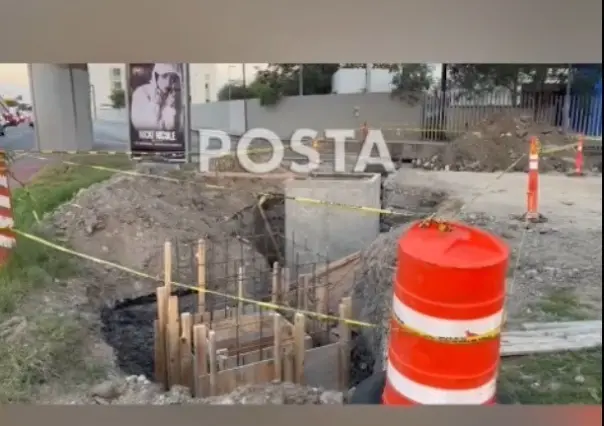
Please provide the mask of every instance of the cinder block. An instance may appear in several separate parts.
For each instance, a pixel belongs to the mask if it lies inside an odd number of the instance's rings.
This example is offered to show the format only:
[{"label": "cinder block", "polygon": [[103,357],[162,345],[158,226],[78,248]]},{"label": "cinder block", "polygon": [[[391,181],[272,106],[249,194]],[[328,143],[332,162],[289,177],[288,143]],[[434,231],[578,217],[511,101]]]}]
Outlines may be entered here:
[{"label": "cinder block", "polygon": [[379,174],[370,174],[348,173],[344,174],[318,173],[308,177],[295,177],[285,182],[285,232],[287,241],[286,258],[289,267],[296,265],[308,265],[302,273],[307,272],[318,261],[317,257],[329,262],[342,258],[362,249],[379,235],[380,227],[379,214],[339,206],[318,204],[294,199],[298,197],[345,205],[363,206],[380,209],[381,178]]}]

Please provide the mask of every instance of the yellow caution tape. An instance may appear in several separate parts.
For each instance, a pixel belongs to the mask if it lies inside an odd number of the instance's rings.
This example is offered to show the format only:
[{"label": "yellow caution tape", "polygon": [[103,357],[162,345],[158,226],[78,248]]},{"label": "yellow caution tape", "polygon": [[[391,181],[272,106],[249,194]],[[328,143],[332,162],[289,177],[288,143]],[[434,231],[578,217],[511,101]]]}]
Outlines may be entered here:
[{"label": "yellow caution tape", "polygon": [[479,342],[497,339],[501,334],[501,327],[499,327],[486,333],[479,334],[473,334],[468,330],[466,333],[466,337],[460,338],[442,337],[432,336],[413,328],[412,328],[405,324],[393,313],[392,317],[400,331],[428,340],[442,342],[440,343],[455,344],[473,344]]},{"label": "yellow caution tape", "polygon": [[[350,319],[344,319],[340,317],[324,314],[306,310],[301,310],[287,306],[268,302],[264,302],[242,297],[232,295],[182,283],[172,281],[170,284],[177,287],[189,290],[219,296],[231,300],[255,305],[262,308],[275,311],[282,311],[302,314],[306,316],[325,321],[343,322],[351,326],[364,327],[376,327],[376,325],[367,322]],[[164,282],[161,278],[112,262],[105,260],[64,247],[32,234],[22,231],[18,229],[12,228],[12,231],[23,237],[53,249],[65,253],[91,261],[98,264],[120,270],[135,276],[160,282]]]},{"label": "yellow caution tape", "polygon": [[[397,212],[392,210],[363,206],[353,205],[309,198],[304,197],[284,196],[280,194],[277,196],[297,202],[318,205],[322,205],[352,210],[356,210],[371,213],[389,215],[408,216],[403,213]],[[264,195],[275,196],[275,193],[268,193]]]},{"label": "yellow caution tape", "polygon": [[[256,306],[266,309],[274,311],[297,313],[319,320],[324,321],[340,322],[352,326],[366,328],[374,328],[379,326],[368,322],[340,317],[307,310],[298,309],[287,306],[269,302],[265,302],[243,297],[228,294],[178,282],[172,281],[169,283],[176,287],[192,291],[215,295],[223,298]],[[23,237],[53,249],[59,251],[105,266],[120,270],[135,276],[163,283],[162,278],[155,276],[112,262],[102,259],[64,247],[35,235],[13,228],[13,232]],[[466,343],[473,343],[498,337],[500,333],[500,329],[494,330],[488,333],[477,336],[470,336],[460,339],[434,337],[413,329],[404,324],[393,314],[393,318],[401,330],[408,333],[412,333],[423,338],[457,344]]]}]

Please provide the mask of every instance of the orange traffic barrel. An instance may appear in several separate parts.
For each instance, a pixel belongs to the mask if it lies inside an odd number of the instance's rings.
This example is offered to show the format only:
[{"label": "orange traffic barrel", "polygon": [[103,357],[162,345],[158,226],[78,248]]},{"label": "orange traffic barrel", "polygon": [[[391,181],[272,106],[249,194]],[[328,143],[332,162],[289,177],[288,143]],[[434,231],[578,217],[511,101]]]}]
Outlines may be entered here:
[{"label": "orange traffic barrel", "polygon": [[13,231],[14,223],[12,211],[10,188],[9,187],[9,178],[6,155],[3,151],[0,151],[0,266],[5,264],[16,242],[15,236]]},{"label": "orange traffic barrel", "polygon": [[382,396],[383,405],[486,405],[495,403],[496,383],[500,359],[500,329],[503,319],[505,292],[505,279],[508,266],[509,250],[503,241],[484,231],[461,223],[451,223],[444,227],[442,223],[431,221],[414,223],[398,242],[398,266],[395,276],[391,328],[389,343],[386,382]]}]

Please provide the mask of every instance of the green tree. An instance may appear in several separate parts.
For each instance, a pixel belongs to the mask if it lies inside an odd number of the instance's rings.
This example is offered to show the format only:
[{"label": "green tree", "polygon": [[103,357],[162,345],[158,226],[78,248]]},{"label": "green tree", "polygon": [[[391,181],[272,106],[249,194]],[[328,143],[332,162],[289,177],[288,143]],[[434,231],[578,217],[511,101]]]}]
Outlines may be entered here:
[{"label": "green tree", "polygon": [[109,99],[111,103],[113,108],[117,109],[121,109],[126,107],[126,103],[125,92],[123,89],[114,89],[109,96]]},{"label": "green tree", "polygon": [[241,84],[234,83],[230,83],[225,85],[218,91],[217,95],[218,101],[234,100],[238,100],[251,98],[255,97],[252,91],[247,87],[245,87]]},{"label": "green tree", "polygon": [[418,102],[422,97],[423,94],[427,92],[434,83],[433,72],[432,68],[427,64],[406,64],[394,65],[389,68],[394,74],[392,81],[393,88],[391,95],[407,102],[412,103]]},{"label": "green tree", "polygon": [[332,76],[339,68],[338,64],[293,64],[269,64],[267,69],[258,71],[254,80],[246,87],[240,84],[234,84],[226,85],[219,90],[218,100],[258,98],[261,105],[266,106],[275,105],[285,96],[298,96],[300,89],[300,73],[302,73],[302,86],[304,95],[327,94],[332,93]]}]

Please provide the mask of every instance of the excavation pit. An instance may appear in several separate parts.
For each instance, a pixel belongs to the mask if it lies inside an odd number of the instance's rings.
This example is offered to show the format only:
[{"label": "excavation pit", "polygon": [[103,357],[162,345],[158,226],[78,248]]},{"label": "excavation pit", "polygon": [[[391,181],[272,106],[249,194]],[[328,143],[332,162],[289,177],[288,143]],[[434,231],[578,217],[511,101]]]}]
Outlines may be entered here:
[{"label": "excavation pit", "polygon": [[[379,210],[382,206],[381,191],[381,174],[337,173],[317,173],[307,178],[295,177],[285,182],[285,239],[301,241],[306,250],[302,252],[298,247],[287,247],[285,256],[287,265],[298,263],[304,264],[313,262],[308,257],[308,252],[332,260],[342,258],[363,249],[368,242],[374,240],[380,233],[380,217]],[[356,209],[348,206],[361,206],[365,209]]]}]

